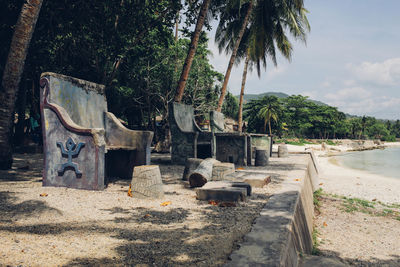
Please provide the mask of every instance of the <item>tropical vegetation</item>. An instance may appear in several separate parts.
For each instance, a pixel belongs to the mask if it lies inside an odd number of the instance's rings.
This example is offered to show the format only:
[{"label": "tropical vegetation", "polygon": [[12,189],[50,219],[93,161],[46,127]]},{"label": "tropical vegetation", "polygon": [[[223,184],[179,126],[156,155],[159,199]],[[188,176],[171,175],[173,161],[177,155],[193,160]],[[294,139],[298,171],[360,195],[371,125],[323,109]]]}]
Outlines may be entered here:
[{"label": "tropical vegetation", "polygon": [[[357,117],[347,115],[336,108],[331,106],[318,104],[301,95],[294,95],[284,98],[279,98],[267,95],[261,98],[251,100],[244,105],[244,117],[248,122],[247,131],[261,133],[271,133],[280,137],[290,137],[320,139],[341,139],[345,138],[358,139],[379,139],[385,141],[394,141],[400,137],[400,121],[381,120],[368,116]],[[270,130],[266,130],[266,123],[270,124]]]},{"label": "tropical vegetation", "polygon": [[[12,146],[26,144],[27,134],[32,134],[32,128],[40,129],[39,106],[39,81],[41,73],[49,71],[87,80],[105,85],[108,109],[119,117],[130,129],[147,129],[155,132],[155,143],[168,135],[168,107],[173,100],[195,106],[196,116],[206,120],[209,110],[221,110],[227,116],[239,120],[239,131],[242,125],[242,116],[248,122],[247,131],[273,134],[284,137],[341,138],[378,138],[388,141],[400,136],[400,122],[384,122],[370,117],[350,118],[333,107],[318,105],[301,96],[291,96],[284,99],[266,98],[252,100],[245,104],[243,98],[238,99],[229,93],[227,86],[233,64],[245,60],[242,83],[242,96],[244,92],[247,70],[255,67],[260,75],[261,67],[266,67],[268,59],[275,65],[277,51],[290,60],[293,49],[289,39],[299,39],[305,41],[309,26],[303,0],[186,0],[182,1],[164,0],[138,1],[134,0],[87,1],[73,0],[47,1],[31,0],[0,1],[0,72],[2,78],[0,90],[0,168],[10,168]],[[219,22],[216,37],[219,47],[231,56],[225,75],[216,71],[209,61],[208,37],[206,30],[211,30],[212,20]]]}]

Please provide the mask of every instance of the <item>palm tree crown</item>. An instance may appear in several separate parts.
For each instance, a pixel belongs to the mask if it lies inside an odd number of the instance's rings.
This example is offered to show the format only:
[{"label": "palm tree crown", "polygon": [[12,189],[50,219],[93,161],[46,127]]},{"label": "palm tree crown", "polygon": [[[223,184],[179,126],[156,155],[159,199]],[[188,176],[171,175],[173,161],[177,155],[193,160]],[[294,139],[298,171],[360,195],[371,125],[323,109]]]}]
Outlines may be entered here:
[{"label": "palm tree crown", "polygon": [[[243,96],[248,66],[256,65],[258,75],[260,76],[262,65],[265,69],[267,65],[267,57],[271,59],[275,66],[277,65],[276,50],[278,49],[284,57],[290,60],[293,47],[287,35],[288,31],[294,38],[305,42],[306,38],[306,32],[311,29],[306,16],[307,11],[304,7],[303,0],[232,0],[228,1],[220,17],[220,22],[217,29],[215,38],[221,52],[223,49],[227,53],[232,52],[232,56],[237,55],[236,62],[243,58],[247,58],[243,74],[242,85],[239,104],[240,106],[238,122],[242,122],[242,117]],[[222,103],[227,88],[224,85],[221,90],[220,102]],[[246,11],[252,6],[250,19],[246,22],[245,17]],[[239,34],[244,25],[246,27],[243,36]],[[228,69],[232,67],[230,63]],[[223,85],[227,84],[226,80]],[[236,44],[240,41],[240,45]],[[224,79],[229,79],[229,76]]]},{"label": "palm tree crown", "polygon": [[271,136],[272,135],[271,122],[273,119],[276,123],[278,120],[278,116],[280,107],[279,100],[277,97],[272,95],[273,96],[269,96],[265,97],[265,99],[267,103],[264,107],[261,108],[258,114],[258,116],[264,120],[264,132],[266,132],[266,126],[268,123],[269,128],[269,132]]}]

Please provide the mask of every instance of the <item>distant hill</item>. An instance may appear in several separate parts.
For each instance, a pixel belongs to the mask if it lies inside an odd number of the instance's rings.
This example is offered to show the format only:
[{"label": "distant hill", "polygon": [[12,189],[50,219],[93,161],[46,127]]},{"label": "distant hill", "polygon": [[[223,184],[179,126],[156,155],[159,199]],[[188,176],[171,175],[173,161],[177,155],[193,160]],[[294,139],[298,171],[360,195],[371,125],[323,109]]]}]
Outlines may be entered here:
[{"label": "distant hill", "polygon": [[[251,100],[261,98],[265,96],[271,96],[273,95],[279,98],[284,98],[289,97],[289,95],[284,93],[278,92],[266,92],[268,93],[254,94],[244,94],[243,98],[245,103]],[[312,102],[318,105],[327,106],[328,106],[327,104],[320,101],[309,99]],[[238,98],[239,98],[239,96],[235,96]]]},{"label": "distant hill", "polygon": [[[279,98],[285,98],[290,96],[284,93],[278,92],[266,92],[268,93],[254,94],[244,94],[243,98],[245,102],[249,101],[253,99],[257,99],[261,98],[265,96],[271,96],[273,95]],[[239,98],[239,96],[235,96],[238,98]]]}]

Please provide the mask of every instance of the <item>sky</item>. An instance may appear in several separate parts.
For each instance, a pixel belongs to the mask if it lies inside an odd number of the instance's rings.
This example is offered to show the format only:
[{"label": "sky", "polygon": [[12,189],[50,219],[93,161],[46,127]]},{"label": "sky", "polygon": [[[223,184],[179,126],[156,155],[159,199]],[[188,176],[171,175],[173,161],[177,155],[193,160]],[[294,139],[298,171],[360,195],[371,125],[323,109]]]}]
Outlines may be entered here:
[{"label": "sky", "polygon": [[[279,56],[277,68],[269,60],[266,70],[258,77],[256,70],[248,74],[245,93],[254,94],[269,92],[282,92],[290,95],[295,94],[301,94],[339,108],[340,111],[354,115],[365,115],[383,119],[400,119],[400,0],[305,0],[305,7],[309,12],[308,17],[311,27],[306,44],[301,42],[293,41],[294,48],[291,63]],[[230,55],[220,54],[217,47],[214,43],[215,27],[209,34],[210,38],[209,48],[213,54],[210,60],[215,69],[225,74]],[[239,95],[243,68],[243,63],[233,68],[227,89],[235,95]]]}]

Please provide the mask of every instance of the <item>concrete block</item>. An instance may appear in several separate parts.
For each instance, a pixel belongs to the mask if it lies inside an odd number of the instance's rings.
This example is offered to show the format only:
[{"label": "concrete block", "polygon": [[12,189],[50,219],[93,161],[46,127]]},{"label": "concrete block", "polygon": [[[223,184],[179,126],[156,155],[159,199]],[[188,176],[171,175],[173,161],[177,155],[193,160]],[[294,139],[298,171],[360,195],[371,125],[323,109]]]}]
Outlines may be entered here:
[{"label": "concrete block", "polygon": [[278,157],[280,158],[284,157],[288,157],[288,149],[286,144],[281,144],[283,145],[279,145],[278,148]]},{"label": "concrete block", "polygon": [[252,188],[250,184],[244,182],[226,181],[213,181],[205,184],[202,188],[206,189],[215,188],[228,188],[232,187],[241,188],[245,188],[247,196],[251,196]]},{"label": "concrete block", "polygon": [[212,172],[212,181],[217,181],[224,180],[224,177],[229,174],[231,174],[235,172],[235,166],[233,163],[219,162],[214,164]]},{"label": "concrete block", "polygon": [[135,197],[141,197],[160,198],[164,196],[163,185],[161,177],[160,170],[158,165],[144,165],[142,166],[137,166],[134,168],[134,172],[131,183],[132,188],[132,192]]},{"label": "concrete block", "polygon": [[202,200],[208,200],[227,201],[232,202],[245,201],[246,199],[247,192],[246,188],[234,187],[229,187],[225,188],[198,188],[196,189],[196,193],[197,199]]},{"label": "concrete block", "polygon": [[228,175],[225,176],[226,181],[227,180],[247,183],[251,185],[251,187],[261,188],[265,186],[271,182],[271,176],[267,174],[253,172],[243,171],[236,171],[235,173]]}]

